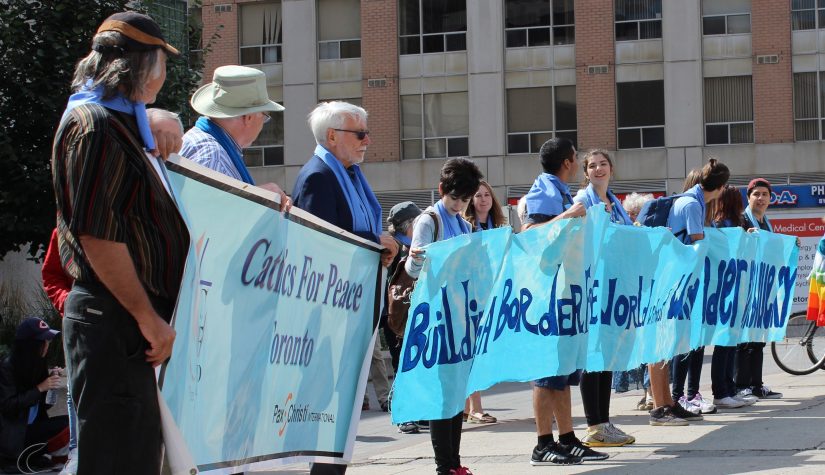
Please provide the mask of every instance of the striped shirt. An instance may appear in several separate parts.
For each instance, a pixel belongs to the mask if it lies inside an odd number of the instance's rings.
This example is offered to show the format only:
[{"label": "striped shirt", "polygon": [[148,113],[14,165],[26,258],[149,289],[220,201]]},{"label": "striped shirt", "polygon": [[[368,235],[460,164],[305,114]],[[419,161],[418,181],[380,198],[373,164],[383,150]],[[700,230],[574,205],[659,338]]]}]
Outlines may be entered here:
[{"label": "striped shirt", "polygon": [[[183,135],[183,140],[182,147],[179,155],[220,173],[225,175],[242,181],[242,178],[228,153],[216,139],[211,135],[196,127],[193,127]],[[238,153],[241,154],[242,150],[233,139],[233,143],[237,148]]]},{"label": "striped shirt", "polygon": [[189,233],[172,197],[167,193],[161,179],[143,151],[143,146],[133,117],[95,104],[85,104],[75,108],[58,129],[53,146],[51,166],[57,207],[57,224],[62,265],[68,274],[80,282],[99,282],[90,265],[78,238],[83,235],[126,244],[138,276],[147,294],[172,300],[177,296],[188,251]]}]

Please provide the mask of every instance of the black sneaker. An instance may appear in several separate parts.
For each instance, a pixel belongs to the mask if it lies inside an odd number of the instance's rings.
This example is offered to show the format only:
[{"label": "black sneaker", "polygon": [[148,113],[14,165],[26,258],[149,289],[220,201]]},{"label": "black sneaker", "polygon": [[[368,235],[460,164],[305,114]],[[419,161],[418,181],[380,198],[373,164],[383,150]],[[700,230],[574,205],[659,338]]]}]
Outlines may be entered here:
[{"label": "black sneaker", "polygon": [[418,420],[420,421],[416,421],[416,423],[420,430],[429,430],[430,428],[430,421],[428,420]]},{"label": "black sneaker", "polygon": [[778,392],[773,391],[768,387],[764,385],[760,387],[756,387],[752,389],[752,394],[760,399],[779,399],[783,397],[783,394]]},{"label": "black sneaker", "polygon": [[533,449],[530,464],[535,466],[552,465],[573,465],[582,463],[582,458],[577,456],[573,455],[559,444],[554,441],[541,448],[537,446]]},{"label": "black sneaker", "polygon": [[582,444],[580,440],[576,439],[574,443],[568,445],[560,443],[558,445],[562,448],[566,449],[571,455],[581,458],[584,461],[597,461],[609,458],[609,454],[596,451]]},{"label": "black sneaker", "polygon": [[686,421],[702,421],[704,417],[700,414],[696,414],[683,408],[679,403],[674,403],[670,408],[671,413],[678,418],[682,419]]}]

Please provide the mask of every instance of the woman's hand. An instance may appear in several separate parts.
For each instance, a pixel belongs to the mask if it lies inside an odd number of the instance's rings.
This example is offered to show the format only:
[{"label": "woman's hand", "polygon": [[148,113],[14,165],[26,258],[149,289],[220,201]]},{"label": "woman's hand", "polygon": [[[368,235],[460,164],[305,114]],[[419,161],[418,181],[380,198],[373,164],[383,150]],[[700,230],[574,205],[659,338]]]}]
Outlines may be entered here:
[{"label": "woman's hand", "polygon": [[426,250],[420,247],[416,247],[411,249],[409,254],[416,264],[421,264],[426,256]]},{"label": "woman's hand", "polygon": [[42,393],[47,391],[51,389],[56,389],[62,387],[63,385],[61,377],[56,371],[54,374],[50,374],[47,378],[37,385],[37,389]]}]

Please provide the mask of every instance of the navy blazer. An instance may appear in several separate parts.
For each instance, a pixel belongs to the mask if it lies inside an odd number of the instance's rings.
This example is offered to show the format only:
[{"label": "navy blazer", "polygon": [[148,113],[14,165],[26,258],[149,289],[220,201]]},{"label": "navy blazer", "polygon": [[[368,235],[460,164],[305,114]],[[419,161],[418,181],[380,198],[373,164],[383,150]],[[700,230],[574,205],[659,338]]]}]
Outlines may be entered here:
[{"label": "navy blazer", "polygon": [[293,205],[321,219],[368,240],[379,243],[381,238],[369,231],[357,232],[353,230],[352,214],[343,191],[333,171],[318,157],[318,156],[314,156],[302,167],[297,176],[292,195]]}]

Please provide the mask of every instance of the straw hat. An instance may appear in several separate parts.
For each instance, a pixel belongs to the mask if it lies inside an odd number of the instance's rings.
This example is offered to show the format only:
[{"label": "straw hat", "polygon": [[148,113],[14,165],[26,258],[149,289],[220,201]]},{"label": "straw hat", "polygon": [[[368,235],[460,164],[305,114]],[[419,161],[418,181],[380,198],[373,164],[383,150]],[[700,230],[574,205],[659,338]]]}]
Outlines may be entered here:
[{"label": "straw hat", "polygon": [[220,118],[227,118],[236,117],[256,112],[274,112],[283,111],[284,107],[268,98],[265,74],[260,70],[243,66],[230,65],[218,67],[214,72],[213,82],[205,85],[198,89],[193,95],[190,102],[194,110],[207,117]]}]

